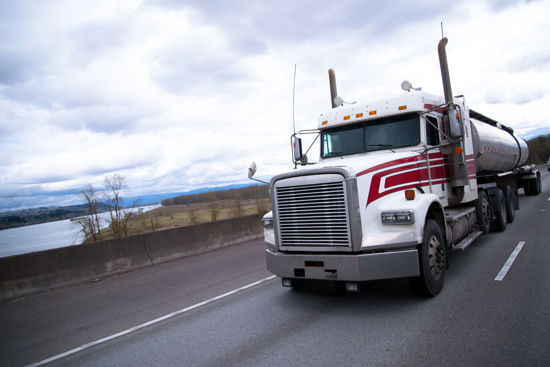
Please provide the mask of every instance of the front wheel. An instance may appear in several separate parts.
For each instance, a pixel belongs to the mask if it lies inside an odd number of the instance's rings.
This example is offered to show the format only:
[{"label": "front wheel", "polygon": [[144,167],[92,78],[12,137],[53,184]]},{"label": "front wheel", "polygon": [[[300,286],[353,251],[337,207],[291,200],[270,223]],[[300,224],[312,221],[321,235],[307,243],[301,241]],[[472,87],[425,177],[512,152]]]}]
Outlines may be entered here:
[{"label": "front wheel", "polygon": [[444,281],[446,266],[446,250],[440,226],[435,220],[431,219],[427,221],[424,231],[423,241],[418,250],[419,256],[420,276],[413,278],[409,278],[409,283],[414,292],[422,296],[433,297],[440,293],[442,289]]}]

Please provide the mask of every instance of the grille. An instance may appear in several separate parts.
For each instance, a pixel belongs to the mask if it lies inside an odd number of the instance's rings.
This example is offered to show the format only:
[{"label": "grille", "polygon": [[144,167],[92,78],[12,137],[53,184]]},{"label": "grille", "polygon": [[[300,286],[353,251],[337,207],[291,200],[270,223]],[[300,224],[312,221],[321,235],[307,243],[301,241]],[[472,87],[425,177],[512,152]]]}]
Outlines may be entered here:
[{"label": "grille", "polygon": [[350,240],[344,182],[327,183],[284,187],[276,188],[280,241],[282,246],[350,246]]}]

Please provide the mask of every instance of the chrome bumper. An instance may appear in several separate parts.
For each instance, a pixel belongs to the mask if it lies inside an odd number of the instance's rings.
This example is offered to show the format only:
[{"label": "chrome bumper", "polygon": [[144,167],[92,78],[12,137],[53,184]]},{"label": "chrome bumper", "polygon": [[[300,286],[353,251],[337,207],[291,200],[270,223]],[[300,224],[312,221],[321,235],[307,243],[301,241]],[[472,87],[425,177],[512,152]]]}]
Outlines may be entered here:
[{"label": "chrome bumper", "polygon": [[380,253],[358,254],[297,254],[277,252],[267,249],[266,252],[267,270],[281,278],[316,279],[351,281],[365,281],[370,280],[411,277],[420,275],[417,249],[399,250]]}]

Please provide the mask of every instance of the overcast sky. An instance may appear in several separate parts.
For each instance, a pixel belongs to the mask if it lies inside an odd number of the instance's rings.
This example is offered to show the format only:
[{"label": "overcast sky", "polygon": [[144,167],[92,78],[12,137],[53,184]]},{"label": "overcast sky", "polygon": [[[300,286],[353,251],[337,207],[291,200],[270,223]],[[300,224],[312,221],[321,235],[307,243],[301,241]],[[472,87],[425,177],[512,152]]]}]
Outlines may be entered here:
[{"label": "overcast sky", "polygon": [[0,210],[48,205],[65,205],[79,202],[79,191],[90,183],[100,188],[105,177],[116,173],[125,176],[131,195],[177,192],[204,187],[247,182],[246,173],[249,162],[257,161],[259,176],[267,178],[290,167],[289,137],[292,132],[292,78],[297,64],[295,113],[296,129],[315,128],[319,114],[330,109],[327,69],[335,68],[339,94],[347,101],[361,102],[401,94],[400,83],[407,78],[427,92],[442,95],[437,50],[443,21],[454,94],[464,94],[470,107],[508,125],[525,139],[550,132],[548,109],[550,105],[550,33],[548,29],[549,1],[319,1],[173,1],[98,0],[90,1],[0,1]]}]

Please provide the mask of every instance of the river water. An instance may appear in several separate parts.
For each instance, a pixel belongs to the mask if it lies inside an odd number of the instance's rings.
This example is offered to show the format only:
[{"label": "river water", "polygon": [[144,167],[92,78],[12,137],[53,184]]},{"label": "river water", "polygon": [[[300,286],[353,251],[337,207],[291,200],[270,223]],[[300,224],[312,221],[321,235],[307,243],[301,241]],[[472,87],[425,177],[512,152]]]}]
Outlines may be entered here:
[{"label": "river water", "polygon": [[[59,221],[31,225],[4,230],[0,230],[0,257],[4,257],[21,254],[69,246],[82,243],[84,237],[81,231],[81,227],[76,223],[68,219]],[[107,226],[107,221],[108,213],[101,213],[100,217],[103,226]],[[157,208],[161,205],[152,205],[136,208],[145,211]]]}]

